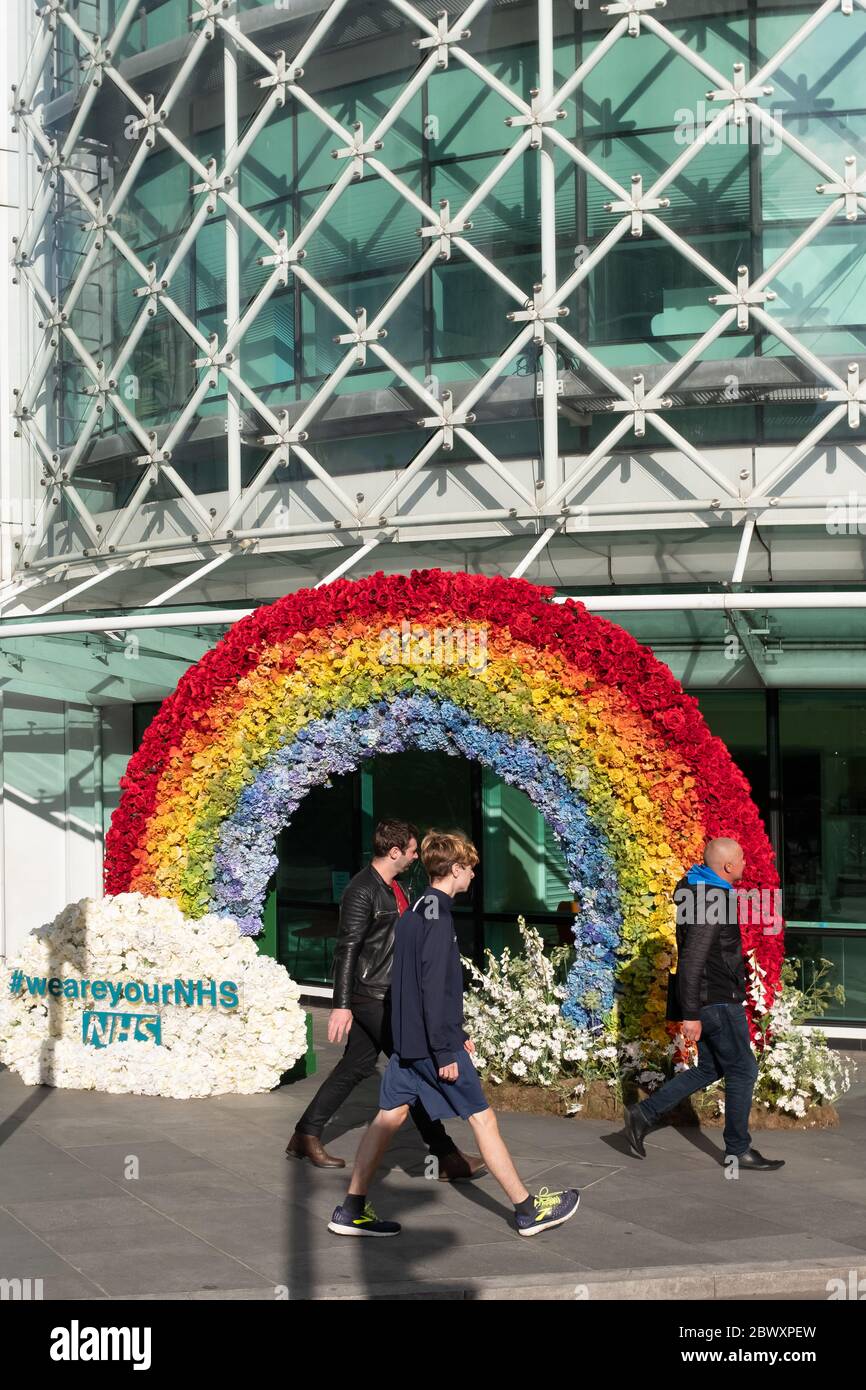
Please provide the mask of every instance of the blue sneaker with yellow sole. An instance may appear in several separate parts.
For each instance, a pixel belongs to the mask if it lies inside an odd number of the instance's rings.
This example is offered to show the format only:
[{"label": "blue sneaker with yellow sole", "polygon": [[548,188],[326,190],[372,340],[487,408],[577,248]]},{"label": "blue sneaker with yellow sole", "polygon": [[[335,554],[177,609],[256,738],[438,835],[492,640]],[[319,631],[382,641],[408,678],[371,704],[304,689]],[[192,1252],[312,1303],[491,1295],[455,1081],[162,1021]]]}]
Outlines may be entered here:
[{"label": "blue sneaker with yellow sole", "polygon": [[581,1196],[576,1188],[552,1192],[543,1187],[533,1199],[533,1211],[529,1214],[517,1213],[516,1218],[518,1232],[522,1236],[533,1236],[559,1225],[570,1219],[576,1213]]},{"label": "blue sneaker with yellow sole", "polygon": [[361,1217],[354,1217],[340,1206],[336,1207],[327,1228],[333,1233],[346,1236],[361,1236],[382,1237],[395,1236],[402,1230],[398,1222],[379,1220],[371,1203],[367,1202]]}]

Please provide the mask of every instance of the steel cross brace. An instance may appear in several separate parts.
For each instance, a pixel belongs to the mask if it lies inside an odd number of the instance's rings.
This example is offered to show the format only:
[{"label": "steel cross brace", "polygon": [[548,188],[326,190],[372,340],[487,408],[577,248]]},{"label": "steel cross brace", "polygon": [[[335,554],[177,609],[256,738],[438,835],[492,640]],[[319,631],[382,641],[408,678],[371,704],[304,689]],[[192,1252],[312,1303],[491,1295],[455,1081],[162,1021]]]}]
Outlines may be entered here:
[{"label": "steel cross brace", "polygon": [[197,11],[191,13],[189,21],[191,25],[202,23],[208,24],[210,29],[210,37],[214,37],[216,20],[224,16],[231,8],[234,0],[195,0],[199,7]]},{"label": "steel cross brace", "polygon": [[169,287],[169,280],[159,276],[155,263],[151,262],[146,266],[148,277],[147,281],[143,286],[137,287],[132,291],[133,295],[138,298],[147,298],[151,301],[146,310],[151,318],[156,314],[160,298],[165,294]]},{"label": "steel cross brace", "polygon": [[118,383],[117,379],[107,376],[104,361],[97,361],[95,374],[91,368],[91,373],[94,377],[94,384],[83,388],[84,394],[100,398],[95,407],[97,414],[103,414],[109,396],[117,389]]},{"label": "steel cross brace", "polygon": [[600,6],[601,12],[611,16],[628,15],[628,28],[627,32],[630,37],[637,37],[640,33],[641,13],[665,7],[667,0],[613,0],[613,2]]},{"label": "steel cross brace", "polygon": [[538,344],[543,344],[545,340],[545,322],[568,316],[569,310],[566,306],[550,307],[546,305],[544,288],[539,282],[533,286],[533,301],[526,301],[525,309],[508,312],[507,317],[510,321],[521,322],[531,322],[533,326],[533,341]]},{"label": "steel cross brace", "polygon": [[79,69],[90,74],[92,85],[97,88],[102,86],[104,69],[111,64],[112,50],[105,46],[100,36],[95,36],[88,57],[79,63]]},{"label": "steel cross brace", "polygon": [[45,0],[45,2],[37,11],[37,16],[41,19],[45,21],[51,31],[55,33],[58,15],[66,12],[67,7],[66,0]]},{"label": "steel cross brace", "polygon": [[146,113],[137,120],[130,123],[130,129],[136,136],[146,131],[144,142],[147,147],[152,148],[156,144],[155,130],[162,126],[168,118],[168,111],[164,108],[156,109],[154,96],[149,93],[145,99]]},{"label": "steel cross brace", "polygon": [[304,67],[287,64],[285,50],[279,50],[274,57],[275,72],[264,77],[255,80],[255,85],[261,89],[276,88],[276,95],[277,103],[280,107],[284,106],[286,97],[286,88],[290,85],[295,84],[304,74]]},{"label": "steel cross brace", "polygon": [[208,209],[211,213],[216,211],[218,196],[221,191],[232,186],[233,178],[229,175],[220,175],[217,171],[217,160],[211,156],[206,165],[208,177],[204,180],[190,185],[190,190],[192,194],[209,193]]},{"label": "steel cross brace", "polygon": [[609,202],[604,205],[606,211],[628,213],[631,218],[631,236],[642,237],[644,228],[643,213],[670,207],[670,198],[656,198],[644,193],[642,176],[637,173],[631,176],[630,199]]},{"label": "steel cross brace", "polygon": [[760,291],[750,287],[748,266],[740,265],[738,269],[736,293],[709,296],[709,303],[723,305],[736,305],[738,329],[748,329],[750,322],[750,306],[764,303],[777,299],[776,291]]},{"label": "steel cross brace", "polygon": [[607,408],[612,412],[631,414],[634,431],[637,437],[642,438],[646,431],[646,415],[648,411],[655,412],[672,405],[671,398],[657,399],[647,399],[645,388],[645,379],[643,374],[636,374],[632,380],[631,398],[610,402]]},{"label": "steel cross brace", "polygon": [[543,141],[543,128],[545,124],[552,124],[566,118],[568,114],[566,110],[543,106],[540,89],[532,89],[530,93],[531,103],[530,111],[525,114],[510,115],[504,118],[505,124],[510,127],[528,127],[530,132],[530,148],[541,149]]},{"label": "steel cross brace", "polygon": [[279,282],[284,288],[288,283],[288,272],[290,267],[297,264],[306,258],[307,252],[302,248],[293,253],[290,253],[286,229],[281,229],[277,238],[279,246],[278,252],[257,258],[258,265],[271,266],[279,270]]},{"label": "steel cross brace", "polygon": [[330,155],[335,159],[349,159],[353,160],[352,171],[352,178],[356,180],[363,177],[365,158],[383,148],[383,140],[364,141],[363,122],[354,122],[352,126],[352,141],[350,145],[332,150]]},{"label": "steel cross brace", "polygon": [[55,140],[51,139],[50,143],[51,147],[50,151],[41,155],[36,167],[37,171],[40,175],[46,172],[50,172],[50,176],[47,182],[52,189],[57,187],[57,174],[62,174],[64,170],[69,167],[68,163]]},{"label": "steel cross brace", "polygon": [[733,121],[736,126],[744,125],[747,118],[746,103],[751,100],[755,100],[762,95],[771,95],[775,90],[773,86],[759,84],[747,81],[745,74],[745,66],[741,61],[733,66],[733,79],[731,84],[720,89],[707,91],[705,96],[708,101],[729,102],[733,104]]},{"label": "steel cross brace", "polygon": [[450,32],[447,10],[437,11],[436,20],[437,34],[411,41],[421,51],[430,49],[436,51],[436,68],[441,69],[447,69],[449,61],[449,46],[470,37],[472,32],[468,29]]},{"label": "steel cross brace", "polygon": [[97,194],[94,200],[94,214],[84,226],[84,231],[96,233],[94,244],[97,250],[103,250],[105,236],[115,220],[113,212],[104,210],[101,196]]},{"label": "steel cross brace", "polygon": [[850,155],[845,158],[845,169],[841,181],[833,183],[823,183],[816,186],[816,192],[820,195],[844,197],[846,221],[856,221],[859,215],[858,198],[866,198],[866,171],[858,177],[856,156]]},{"label": "steel cross brace", "polygon": [[439,203],[439,211],[438,218],[434,223],[424,225],[417,230],[417,235],[422,238],[439,238],[439,255],[441,259],[451,259],[451,237],[472,229],[473,223],[465,220],[458,215],[455,220],[451,221],[450,204],[449,199],[441,199]]},{"label": "steel cross brace", "polygon": [[349,333],[335,336],[333,341],[338,344],[355,344],[355,362],[360,366],[366,365],[367,359],[367,347],[376,341],[387,337],[387,331],[384,327],[372,332],[367,329],[367,309],[362,307],[355,310],[356,320],[356,327],[354,331]]},{"label": "steel cross brace", "polygon": [[192,365],[197,369],[206,369],[210,375],[212,387],[217,384],[219,368],[232,366],[235,360],[235,353],[219,349],[219,339],[217,333],[212,333],[209,338],[208,352],[201,357],[193,359]]},{"label": "steel cross brace", "polygon": [[866,378],[861,383],[860,374],[860,368],[858,363],[849,363],[847,370],[847,387],[843,390],[824,389],[820,394],[823,400],[837,402],[846,402],[848,407],[848,423],[851,428],[858,428],[862,416],[866,416]]},{"label": "steel cross brace", "polygon": [[[154,314],[173,272],[170,264],[168,277],[159,278],[153,267],[145,274],[114,228],[109,228],[110,217],[99,209],[95,211],[92,202],[86,202],[86,210],[94,218],[86,230],[101,238],[106,235],[114,242],[137,272],[147,283],[137,293],[150,301],[146,306],[146,314]],[[733,104],[733,111],[721,111],[721,117],[726,119],[731,115],[739,116],[738,124],[744,120],[749,109],[747,103],[758,83],[754,78],[751,89],[745,81],[742,64],[735,68],[733,82],[730,88],[721,74],[707,71],[707,66],[683,51],[684,45],[671,37],[671,46],[718,86],[718,92],[710,94],[712,99]],[[462,52],[457,44],[457,38],[466,34],[450,33],[446,11],[439,14],[435,34],[432,25],[426,23],[427,37],[419,40],[418,47],[430,54],[425,63],[447,66],[452,52],[482,77],[482,65]],[[628,25],[622,17],[618,26],[620,37],[627,31],[633,36],[651,31],[662,38],[662,27],[651,15],[650,11],[661,7],[656,0],[618,0],[604,6],[604,11],[611,16],[628,16]],[[856,166],[852,167],[852,157],[848,158],[842,182],[837,182],[828,166],[820,167],[818,176],[829,179],[825,192],[845,201],[843,205],[850,220],[856,219],[862,203],[866,211],[866,188],[856,176]],[[835,408],[831,413],[831,419],[848,409],[849,420],[859,419],[866,408],[861,381],[862,366],[852,378],[850,372],[847,390],[839,379],[831,379],[831,388],[824,397],[835,402]],[[415,205],[429,223],[418,233],[434,246],[438,237],[440,253],[450,254],[452,235],[469,227],[469,223],[460,224],[460,214],[455,214],[452,224],[450,210],[446,205],[441,208],[438,222],[434,221],[435,215],[431,210],[420,208],[416,199]],[[533,93],[533,106],[530,112],[521,109],[519,116],[509,123],[529,129],[529,136],[523,135],[522,139],[531,141],[531,145],[538,148],[543,138],[549,141],[559,138],[559,132],[550,129],[545,137],[543,127],[558,118],[552,108],[556,98],[548,98],[548,108],[542,110],[537,98],[538,93]],[[68,330],[55,303],[50,307],[46,291],[42,291],[34,276],[29,273],[34,262],[20,252],[15,264],[23,268],[24,277],[29,289],[42,303],[44,311],[42,317],[48,325],[51,346],[59,342],[60,334]],[[517,312],[511,317],[533,321],[533,329],[523,329],[528,336],[531,331],[537,343],[563,330],[556,325],[546,326],[546,321],[554,316],[550,309],[544,305],[540,292],[540,287],[536,287],[532,306],[527,304],[524,312]],[[667,405],[667,401],[658,400],[659,392],[645,394],[642,382],[636,381],[632,399],[617,403],[611,408],[619,411],[621,416],[627,412],[633,414],[637,425],[642,424],[642,417]],[[301,68],[288,65],[277,55],[275,72],[270,58],[265,71],[272,74],[270,78],[265,76],[259,85],[277,90],[280,100],[270,97],[270,104],[281,104],[293,78],[298,80],[303,74]],[[758,308],[761,299],[757,290],[750,291],[747,279],[738,282],[736,296],[725,293],[716,296],[715,303],[735,304],[738,322],[750,322],[750,307]],[[204,23],[211,30],[215,24],[225,26],[234,22],[221,18],[232,6],[232,0],[198,0],[191,21],[193,25]],[[366,360],[368,346],[374,346],[364,315],[353,332],[342,335],[343,341],[356,349],[357,356],[350,351],[344,360],[362,362]],[[267,246],[277,254],[260,258],[260,264],[267,264],[280,271],[279,279],[283,284],[288,283],[288,269],[292,266],[299,270],[294,258],[288,255],[285,234],[281,234],[279,250],[270,237]],[[69,25],[67,0],[50,0],[40,11],[42,18],[42,26],[46,32],[55,33],[62,15],[62,25]],[[354,166],[351,176],[356,177],[370,167],[363,162],[370,152],[368,141],[365,149],[362,132],[353,137],[351,146],[343,151],[335,152],[335,156],[351,160]],[[228,352],[219,353],[214,336],[204,357],[198,359],[197,365],[205,367],[209,374],[222,368],[228,374],[237,375],[237,367],[228,366],[232,359]],[[91,52],[91,61],[81,65],[93,69],[94,80],[101,77],[102,71],[107,71],[109,78],[117,80],[116,72],[105,62],[105,50],[98,46],[91,51],[89,41],[78,36],[85,53]],[[641,214],[650,211],[648,204],[641,206],[642,190],[632,187],[631,200],[615,209],[631,215],[633,234],[637,225],[639,235],[645,220]],[[145,118],[138,124],[151,137],[147,142],[149,149],[155,143],[156,127],[163,125],[162,112],[156,113],[152,97],[146,112],[142,102],[138,113]],[[82,359],[94,383],[87,394],[103,396],[106,378],[104,368]],[[225,194],[225,184],[218,181],[212,167],[207,182],[199,185],[194,191],[205,192],[213,199]],[[459,425],[459,416],[453,409],[449,401],[443,404],[442,416],[422,423],[435,425],[444,433],[447,429],[446,409],[453,425]],[[69,166],[58,159],[55,148],[53,162],[48,162],[49,173],[53,176],[59,173],[65,183],[69,183],[75,189]],[[847,14],[866,9],[866,0],[839,0],[838,7]],[[17,412],[17,419],[25,424],[28,435],[35,429],[34,418],[22,403]],[[281,442],[281,452],[286,452],[292,434],[280,424],[281,433],[270,438]],[[37,130],[30,129],[25,119],[22,124],[37,144],[47,145],[47,138]],[[304,49],[298,56],[297,63],[306,61],[316,45],[309,39]],[[478,0],[474,0],[463,23],[471,23],[474,15],[481,6]],[[202,166],[184,149],[184,156],[199,175],[202,171]],[[155,449],[146,456],[157,468],[162,460],[159,451]],[[484,72],[494,90],[502,92],[504,84]],[[176,315],[191,338],[193,325]],[[792,352],[797,352],[797,346],[792,335],[788,335],[787,342]],[[329,14],[338,12],[342,6],[340,0],[329,8]],[[830,6],[821,6],[822,20],[830,16]],[[330,377],[323,381],[322,395],[327,394]],[[730,312],[721,316],[721,320],[733,320],[736,314]],[[81,357],[72,334],[70,340],[73,350]],[[113,37],[104,41],[118,48],[118,41]],[[721,289],[726,292],[733,287],[724,280]],[[238,44],[250,51],[254,47],[239,40]],[[679,240],[672,232],[669,239],[676,246]],[[483,258],[476,255],[475,260],[484,270]],[[70,150],[63,150],[67,162],[74,151]],[[760,111],[760,107],[753,104],[750,115]],[[650,217],[650,222],[659,228],[659,219]],[[171,100],[163,97],[164,106],[171,108]],[[274,418],[268,409],[265,416],[274,424]],[[167,294],[163,301],[172,307],[172,300]],[[164,128],[160,133],[167,138],[172,133]],[[462,216],[472,216],[472,204]],[[182,144],[176,136],[171,139],[179,148]],[[520,304],[523,295],[513,286]],[[321,22],[315,31],[316,38],[320,37]],[[397,7],[406,12],[410,6],[401,4]],[[249,399],[254,399],[254,392],[245,392]],[[817,359],[812,358],[811,365],[815,371]],[[205,388],[205,380],[201,380],[199,391]],[[197,340],[202,348],[206,341],[201,338]],[[298,252],[296,259],[301,260],[304,252]],[[57,186],[56,176],[49,186]],[[519,99],[515,97],[515,104],[522,107]],[[772,91],[761,87],[762,94]],[[689,258],[697,265],[696,255]],[[687,256],[687,249],[684,244],[681,249]],[[659,199],[658,207],[667,205]],[[775,296],[766,292],[767,300]],[[393,186],[398,187],[396,179],[392,179]],[[147,438],[142,430],[142,443]],[[383,316],[381,312],[377,319],[382,322]],[[36,442],[41,451],[42,446],[37,438]],[[503,283],[504,277],[499,277],[499,284]],[[621,196],[618,189],[613,196]],[[687,446],[686,441],[682,441],[682,448]],[[492,267],[487,273],[493,275]],[[250,214],[250,226],[253,220]]]},{"label": "steel cross brace", "polygon": [[284,409],[277,413],[279,422],[277,430],[272,434],[260,436],[258,440],[259,444],[273,448],[280,448],[287,451],[289,445],[302,443],[308,439],[308,433],[303,430],[293,430],[288,421],[288,411]]},{"label": "steel cross brace", "polygon": [[147,454],[138,456],[134,460],[137,465],[144,467],[153,467],[157,473],[162,465],[170,463],[172,456],[172,451],[156,447],[157,436],[155,431],[148,431],[148,436],[150,443],[150,449]]},{"label": "steel cross brace", "polygon": [[417,419],[418,426],[430,429],[441,429],[443,432],[442,449],[449,452],[453,450],[455,428],[475,423],[475,413],[462,411],[454,407],[453,402],[452,392],[446,389],[442,393],[440,404],[441,414]]},{"label": "steel cross brace", "polygon": [[[68,322],[68,314],[58,306],[51,314],[46,316],[39,320],[37,324],[38,328],[46,331],[52,333],[56,330],[62,331],[65,326]],[[50,340],[51,346],[56,346],[59,340],[55,335]],[[54,300],[52,302],[55,306],[58,302]]]}]

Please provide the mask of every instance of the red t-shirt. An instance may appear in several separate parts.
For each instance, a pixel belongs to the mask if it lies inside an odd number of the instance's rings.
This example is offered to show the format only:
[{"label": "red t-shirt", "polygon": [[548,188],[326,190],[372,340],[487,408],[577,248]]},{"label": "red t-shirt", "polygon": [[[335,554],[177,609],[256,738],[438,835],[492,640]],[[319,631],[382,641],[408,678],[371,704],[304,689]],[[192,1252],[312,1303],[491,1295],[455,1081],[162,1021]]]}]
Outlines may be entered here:
[{"label": "red t-shirt", "polygon": [[408,900],[402,888],[395,878],[391,884],[397,903],[398,909],[398,913],[402,913],[408,909]]}]

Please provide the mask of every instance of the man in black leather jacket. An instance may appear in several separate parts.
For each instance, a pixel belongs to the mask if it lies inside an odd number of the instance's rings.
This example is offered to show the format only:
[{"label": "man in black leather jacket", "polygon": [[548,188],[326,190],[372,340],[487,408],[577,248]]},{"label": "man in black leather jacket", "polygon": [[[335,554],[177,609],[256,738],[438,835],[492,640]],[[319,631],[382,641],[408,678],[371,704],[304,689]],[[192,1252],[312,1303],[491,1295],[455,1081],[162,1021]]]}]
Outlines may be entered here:
[{"label": "man in black leather jacket", "polygon": [[[286,1151],[288,1157],[309,1159],[316,1167],[344,1167],[346,1161],[327,1152],[320,1141],[324,1127],[361,1081],[374,1073],[380,1052],[390,1057],[392,1050],[389,998],[396,919],[409,905],[397,879],[418,858],[418,830],[408,823],[389,819],[378,824],[374,833],[372,862],[351,879],[341,898],[338,937],[335,950],[333,1005],[328,1026],[329,1042],[347,1041],[342,1057],[299,1120]],[[412,1118],[431,1154],[436,1158],[437,1175],[442,1181],[472,1178],[485,1170],[480,1157],[461,1154],[440,1121],[432,1121],[419,1101],[411,1110]]]},{"label": "man in black leather jacket", "polygon": [[684,1038],[698,1043],[698,1065],[684,1068],[647,1099],[628,1108],[624,1124],[633,1153],[645,1158],[644,1136],[661,1117],[689,1095],[725,1078],[725,1121],[724,1138],[726,1165],[733,1159],[735,1171],[781,1169],[785,1160],[769,1160],[752,1147],[748,1123],[758,1066],[752,1050],[745,1008],[746,982],[736,884],[744,876],[744,856],[741,846],[730,838],[716,838],[706,845],[703,865],[694,865],[675,889],[677,965],[670,978],[667,1017],[680,1023]]}]

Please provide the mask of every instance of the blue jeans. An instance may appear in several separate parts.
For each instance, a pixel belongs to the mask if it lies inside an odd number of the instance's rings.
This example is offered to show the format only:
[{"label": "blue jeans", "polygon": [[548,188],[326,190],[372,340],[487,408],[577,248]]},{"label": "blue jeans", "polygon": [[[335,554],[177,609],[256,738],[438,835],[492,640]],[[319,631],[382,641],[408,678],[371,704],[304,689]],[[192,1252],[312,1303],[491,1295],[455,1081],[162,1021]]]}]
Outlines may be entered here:
[{"label": "blue jeans", "polygon": [[751,1048],[745,1008],[741,1003],[719,1003],[703,1006],[699,1014],[702,1030],[698,1045],[698,1065],[681,1071],[639,1105],[640,1112],[651,1124],[691,1094],[723,1078],[725,1082],[725,1117],[724,1140],[726,1155],[741,1155],[751,1147],[748,1120],[758,1065]]}]

